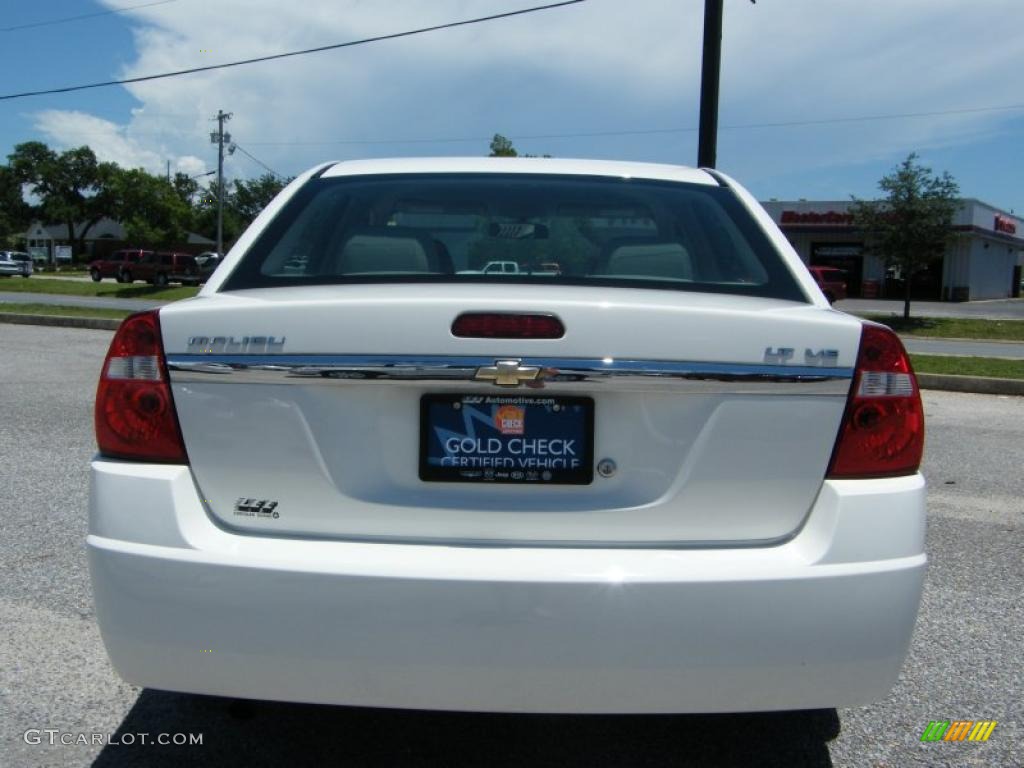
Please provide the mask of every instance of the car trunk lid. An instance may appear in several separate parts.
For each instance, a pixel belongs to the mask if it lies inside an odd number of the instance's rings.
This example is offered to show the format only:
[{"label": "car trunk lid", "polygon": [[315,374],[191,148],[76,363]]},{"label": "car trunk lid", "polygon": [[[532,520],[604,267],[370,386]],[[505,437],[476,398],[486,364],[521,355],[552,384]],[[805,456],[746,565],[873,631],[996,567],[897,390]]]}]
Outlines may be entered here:
[{"label": "car trunk lid", "polygon": [[[838,312],[789,301],[679,291],[507,284],[490,285],[363,285],[259,289],[202,297],[163,309],[161,320],[179,421],[197,484],[210,514],[232,528],[264,534],[378,540],[589,546],[658,546],[767,543],[787,538],[801,525],[821,486],[844,410],[859,340],[860,322]],[[606,462],[588,483],[526,482],[429,482],[421,478],[421,411],[425,397],[574,398],[594,406],[588,470]],[[465,312],[524,312],[556,315],[566,329],[557,339],[459,338],[451,333],[453,320]],[[498,386],[485,372],[502,364],[541,371],[540,379],[516,387]]]}]

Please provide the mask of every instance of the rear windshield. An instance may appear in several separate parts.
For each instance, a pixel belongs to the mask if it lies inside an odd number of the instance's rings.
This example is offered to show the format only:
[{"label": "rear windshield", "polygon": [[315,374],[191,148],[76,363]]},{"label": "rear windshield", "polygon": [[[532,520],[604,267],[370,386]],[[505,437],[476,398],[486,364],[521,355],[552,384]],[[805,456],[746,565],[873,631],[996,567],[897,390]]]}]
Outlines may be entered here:
[{"label": "rear windshield", "polygon": [[315,179],[300,190],[262,233],[227,280],[223,290],[279,286],[381,282],[523,282],[608,285],[732,293],[802,301],[807,300],[770,242],[729,189],[706,185],[596,177],[478,174],[413,175]]}]

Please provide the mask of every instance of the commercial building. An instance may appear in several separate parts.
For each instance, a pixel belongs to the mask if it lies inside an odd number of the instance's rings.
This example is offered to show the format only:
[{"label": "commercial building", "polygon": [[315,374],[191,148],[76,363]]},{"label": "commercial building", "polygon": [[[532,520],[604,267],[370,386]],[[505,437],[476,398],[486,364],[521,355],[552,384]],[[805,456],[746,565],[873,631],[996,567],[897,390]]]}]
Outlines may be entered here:
[{"label": "commercial building", "polygon": [[[912,279],[912,296],[917,299],[958,301],[1005,298],[1018,295],[1024,254],[1024,219],[975,199],[966,198],[962,200],[952,223],[956,236],[944,252]],[[882,295],[902,297],[901,275],[885,267],[884,259],[878,254],[867,252],[865,233],[855,227],[850,211],[851,201],[771,201],[762,203],[808,265],[838,267],[847,273],[848,295],[870,297]]]}]

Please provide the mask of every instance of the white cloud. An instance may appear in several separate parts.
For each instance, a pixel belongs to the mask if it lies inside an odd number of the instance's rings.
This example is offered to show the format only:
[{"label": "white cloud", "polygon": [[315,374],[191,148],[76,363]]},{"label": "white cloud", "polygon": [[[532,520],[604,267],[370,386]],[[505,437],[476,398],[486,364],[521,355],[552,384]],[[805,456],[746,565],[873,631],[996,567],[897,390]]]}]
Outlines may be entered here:
[{"label": "white cloud", "polygon": [[[482,154],[492,132],[520,135],[696,125],[701,45],[701,4],[664,0],[593,0],[567,8],[349,49],[128,86],[141,105],[123,127],[79,113],[42,113],[38,125],[53,140],[74,144],[86,140],[109,158],[159,171],[168,156],[198,172],[214,164],[210,119],[220,107],[235,114],[228,128],[236,140],[275,169],[290,175],[329,157],[447,153]],[[807,0],[770,0],[756,4],[726,3],[721,121],[723,125],[970,108],[1018,101],[1007,91],[1024,61],[1024,37],[1018,32],[1019,0],[864,0],[842,3]],[[388,0],[308,0],[292,3],[264,0],[188,1],[136,11],[135,58],[121,74],[129,77],[322,45],[527,6],[526,0]],[[810,127],[722,130],[721,163],[744,179],[888,158],[897,153],[967,142],[997,131],[1013,113],[993,112]],[[516,142],[530,151],[691,161],[695,133],[675,136]],[[304,145],[348,138],[424,138],[481,137],[476,143],[380,145]],[[229,173],[252,175],[263,171],[239,154],[228,160]],[[112,8],[121,0],[102,0]]]},{"label": "white cloud", "polygon": [[171,171],[188,173],[193,175],[206,169],[205,161],[192,155],[178,155],[167,149],[165,143],[158,139],[154,141],[151,134],[137,125],[137,120],[125,126],[79,111],[48,110],[35,114],[35,125],[56,147],[67,148],[88,144],[101,161],[113,161],[126,168],[143,168],[154,173],[164,173],[167,168],[167,161],[171,160]]}]

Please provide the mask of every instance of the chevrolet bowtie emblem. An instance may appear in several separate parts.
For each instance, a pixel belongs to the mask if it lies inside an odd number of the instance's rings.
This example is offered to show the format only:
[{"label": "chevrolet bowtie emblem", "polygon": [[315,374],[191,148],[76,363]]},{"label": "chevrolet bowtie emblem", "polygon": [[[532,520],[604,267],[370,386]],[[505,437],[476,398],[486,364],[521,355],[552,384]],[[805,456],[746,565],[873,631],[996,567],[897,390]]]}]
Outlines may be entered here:
[{"label": "chevrolet bowtie emblem", "polygon": [[514,387],[526,382],[536,381],[541,370],[537,367],[523,366],[519,360],[497,360],[493,366],[486,366],[478,368],[474,377],[478,381],[492,381],[495,385]]}]

